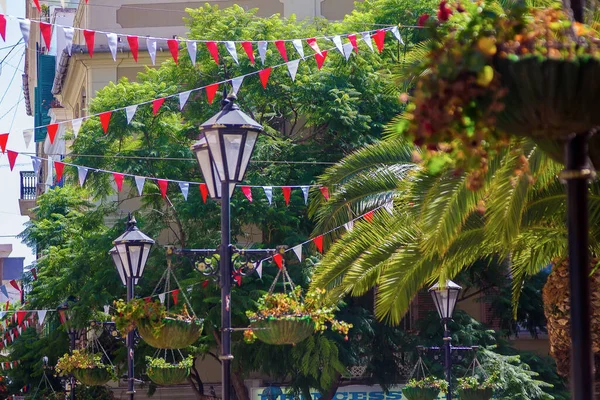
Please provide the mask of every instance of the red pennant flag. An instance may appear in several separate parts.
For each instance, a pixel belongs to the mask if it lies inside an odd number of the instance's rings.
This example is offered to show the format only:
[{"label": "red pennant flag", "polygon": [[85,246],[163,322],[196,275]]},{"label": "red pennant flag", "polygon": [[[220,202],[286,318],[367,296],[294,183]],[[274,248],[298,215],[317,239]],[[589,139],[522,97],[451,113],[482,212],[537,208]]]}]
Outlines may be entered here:
[{"label": "red pennant flag", "polygon": [[323,236],[321,235],[313,239],[313,241],[319,252],[323,253]]},{"label": "red pennant flag", "polygon": [[32,268],[31,271],[31,272],[33,276],[34,280],[37,280],[37,272],[36,268]]},{"label": "red pennant flag", "polygon": [[236,282],[238,286],[241,286],[242,281],[242,277],[240,273],[235,273],[235,271],[233,277]]},{"label": "red pennant flag", "polygon": [[270,67],[259,71],[258,73],[264,89],[266,89],[268,81],[272,68]]},{"label": "red pennant flag", "polygon": [[385,30],[379,29],[381,30],[377,30],[375,34],[373,34],[373,38],[377,46],[379,53],[381,53],[384,47],[384,43],[386,32]]},{"label": "red pennant flag", "polygon": [[178,299],[179,289],[177,289],[172,292],[172,295],[175,306],[176,305],[178,304]]},{"label": "red pennant flag", "polygon": [[7,153],[9,162],[10,170],[12,171],[14,167],[16,160],[18,156],[18,153],[10,150],[7,150]]},{"label": "red pennant flag", "polygon": [[364,214],[364,219],[368,221],[370,223],[372,222],[374,214],[374,211],[372,210]]},{"label": "red pennant flag", "polygon": [[103,128],[104,134],[107,134],[110,122],[112,111],[108,111],[100,114],[99,115],[100,120]]},{"label": "red pennant flag", "polygon": [[84,30],[84,35],[90,57],[91,59],[93,56],[94,51],[95,35],[95,31],[93,30]]},{"label": "red pennant flag", "polygon": [[209,280],[205,280],[204,282],[203,280],[202,287],[205,288],[209,285]]},{"label": "red pennant flag", "polygon": [[165,100],[165,98],[161,98],[153,100],[153,115],[155,115],[156,116],[159,110],[163,104]]},{"label": "red pennant flag", "polygon": [[312,49],[317,53],[321,53],[321,51],[316,40],[316,38],[310,38],[306,40],[308,41],[307,42]]},{"label": "red pennant flag", "polygon": [[46,49],[50,49],[51,45],[52,31],[52,25],[48,23],[44,22],[40,22],[40,31],[46,45]]},{"label": "red pennant flag", "polygon": [[9,282],[12,287],[19,291],[21,291],[20,286],[19,288],[18,284],[16,280],[12,280]]},{"label": "red pennant flag", "polygon": [[219,63],[219,54],[218,50],[217,43],[213,41],[209,41],[205,43],[216,64],[218,65]]},{"label": "red pennant flag", "polygon": [[289,205],[291,192],[291,187],[287,186],[283,186],[282,189],[283,195],[285,200],[286,206]]},{"label": "red pennant flag", "polygon": [[16,340],[19,336],[18,330],[15,328],[13,328],[13,333]]},{"label": "red pennant flag", "polygon": [[114,172],[113,173],[114,179],[117,186],[118,192],[121,192],[124,178],[124,175],[120,173]]},{"label": "red pennant flag", "polygon": [[288,60],[285,43],[283,40],[276,40],[275,43],[276,46],[281,55],[285,62],[288,62]]},{"label": "red pennant flag", "polygon": [[144,300],[146,303],[150,303],[151,301],[151,297],[145,297]]},{"label": "red pennant flag", "polygon": [[314,55],[316,60],[317,66],[319,70],[321,69],[323,65],[327,55],[327,50],[325,50],[320,53],[317,53]]},{"label": "red pennant flag", "polygon": [[139,44],[139,40],[138,36],[127,36],[127,39],[134,59],[137,64],[138,61]]},{"label": "red pennant flag", "polygon": [[327,200],[329,200],[330,196],[329,197],[329,192],[327,187],[320,187],[320,190],[322,194],[325,198]]},{"label": "red pennant flag", "polygon": [[254,54],[253,47],[252,43],[247,41],[243,41],[245,42],[242,42],[242,46],[251,62],[252,65],[256,64],[255,63],[255,58]]},{"label": "red pennant flag", "polygon": [[358,47],[357,43],[356,34],[351,34],[347,36],[354,49],[357,55],[358,53]]},{"label": "red pennant flag", "polygon": [[248,186],[240,186],[241,190],[249,201],[250,202],[252,203],[253,200],[252,195],[251,188]]},{"label": "red pennant flag", "polygon": [[53,144],[57,133],[58,127],[59,125],[55,123],[56,124],[51,124],[47,126],[47,130],[50,143]]},{"label": "red pennant flag", "polygon": [[27,314],[27,311],[19,311],[17,312],[18,324],[20,325],[22,324]]},{"label": "red pennant flag", "polygon": [[59,319],[62,325],[63,324],[66,322],[66,318],[65,311],[61,311],[63,310],[59,311]]},{"label": "red pennant flag", "polygon": [[165,198],[166,196],[168,184],[168,181],[163,179],[158,179],[157,181],[159,186],[162,197]]},{"label": "red pennant flag", "polygon": [[208,191],[207,185],[205,183],[201,183],[199,189],[203,199],[203,202],[206,203],[207,197],[209,192]]},{"label": "red pennant flag", "polygon": [[172,56],[176,64],[178,65],[179,46],[179,42],[175,39],[171,39],[167,41],[167,43],[169,48]]},{"label": "red pennant flag", "polygon": [[57,161],[54,161],[54,167],[56,171],[56,183],[60,182],[61,179],[63,174],[65,164],[61,162]]},{"label": "red pennant flag", "polygon": [[10,301],[8,301],[6,302],[5,311],[7,311],[9,309]]},{"label": "red pennant flag", "polygon": [[36,7],[39,13],[40,12],[41,14],[41,9],[40,5],[39,0],[33,0]]},{"label": "red pennant flag", "polygon": [[213,83],[215,84],[208,85],[205,89],[206,91],[209,104],[212,104],[216,93],[218,89],[218,83]]},{"label": "red pennant flag", "polygon": [[6,42],[6,17],[2,14],[0,14],[0,34],[4,42],[5,40]]},{"label": "red pennant flag", "polygon": [[0,148],[3,154],[4,152],[5,154],[7,142],[8,141],[9,133],[3,133],[5,134],[0,134]]},{"label": "red pennant flag", "polygon": [[281,254],[276,254],[273,256],[273,260],[277,265],[279,269],[282,269],[283,265],[283,258]]}]

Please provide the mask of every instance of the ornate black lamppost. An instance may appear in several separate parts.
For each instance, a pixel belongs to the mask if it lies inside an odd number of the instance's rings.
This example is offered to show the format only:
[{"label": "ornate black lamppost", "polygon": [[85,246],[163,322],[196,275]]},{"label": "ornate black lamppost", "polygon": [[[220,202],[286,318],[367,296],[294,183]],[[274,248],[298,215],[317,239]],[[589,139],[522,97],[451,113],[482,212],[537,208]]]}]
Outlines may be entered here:
[{"label": "ornate black lamppost", "polygon": [[[80,330],[74,327],[73,322],[73,315],[74,311],[71,306],[71,305],[77,301],[74,297],[69,297],[64,303],[60,304],[57,308],[59,315],[60,322],[64,326],[69,338],[69,348],[72,354],[76,347],[76,342],[80,334]],[[70,399],[75,400],[75,377],[71,374],[68,379],[69,379],[70,389]]]}]

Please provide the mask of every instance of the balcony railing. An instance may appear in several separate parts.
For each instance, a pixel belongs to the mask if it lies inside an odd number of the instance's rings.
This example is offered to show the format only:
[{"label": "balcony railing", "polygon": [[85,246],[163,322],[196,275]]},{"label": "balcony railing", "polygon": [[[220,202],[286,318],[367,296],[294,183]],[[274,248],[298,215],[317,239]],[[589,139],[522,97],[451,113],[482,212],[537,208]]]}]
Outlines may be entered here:
[{"label": "balcony railing", "polygon": [[35,200],[37,196],[37,177],[34,171],[20,171],[21,186],[20,199],[23,200]]}]

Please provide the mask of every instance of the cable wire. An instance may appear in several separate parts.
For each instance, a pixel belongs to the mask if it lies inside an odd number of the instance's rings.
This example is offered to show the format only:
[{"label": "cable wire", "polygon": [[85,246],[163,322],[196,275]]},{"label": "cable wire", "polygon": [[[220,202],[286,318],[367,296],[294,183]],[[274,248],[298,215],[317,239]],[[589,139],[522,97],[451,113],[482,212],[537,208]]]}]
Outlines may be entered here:
[{"label": "cable wire", "polygon": [[[0,106],[8,93],[11,86],[14,81],[15,76],[18,71],[18,67],[15,69],[12,77],[9,83],[5,92],[0,100]],[[19,66],[20,66],[23,60],[23,55],[22,55],[18,65]]]}]

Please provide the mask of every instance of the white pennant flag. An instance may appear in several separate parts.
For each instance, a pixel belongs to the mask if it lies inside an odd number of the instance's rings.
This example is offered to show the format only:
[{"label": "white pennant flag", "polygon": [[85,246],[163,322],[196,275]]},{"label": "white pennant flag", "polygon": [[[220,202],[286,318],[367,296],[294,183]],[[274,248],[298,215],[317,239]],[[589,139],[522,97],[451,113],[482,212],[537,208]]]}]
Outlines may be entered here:
[{"label": "white pennant flag", "polygon": [[74,32],[74,28],[68,27],[61,27],[61,28],[65,43],[65,48],[70,57],[72,54],[72,48]]},{"label": "white pennant flag", "polygon": [[225,44],[225,46],[229,53],[237,64],[239,64],[236,47],[234,42],[232,41],[226,41]]},{"label": "white pennant flag", "polygon": [[391,31],[396,38],[401,44],[405,44],[399,32],[399,30],[397,26],[394,26],[391,30]]},{"label": "white pennant flag", "polygon": [[109,314],[110,310],[110,306],[109,305],[105,305],[103,306],[104,312],[105,314]]},{"label": "white pennant flag", "polygon": [[363,32],[362,35],[363,40],[367,45],[370,49],[372,51],[374,51],[370,33],[368,32]]},{"label": "white pennant flag", "polygon": [[7,312],[4,311],[0,312],[0,319],[5,318],[3,317],[7,314],[5,313]]},{"label": "white pennant flag", "polygon": [[301,59],[297,59],[287,63],[288,71],[293,82],[295,79],[297,72],[300,60]]},{"label": "white pennant flag", "polygon": [[8,12],[6,2],[6,0],[0,0],[0,7],[2,7],[2,9],[3,13],[7,14]]},{"label": "white pennant flag", "polygon": [[77,138],[81,127],[83,122],[83,118],[79,118],[71,121],[72,128],[74,135],[75,138]]},{"label": "white pennant flag", "polygon": [[39,310],[37,311],[38,319],[38,323],[39,325],[43,325],[44,322],[46,317],[47,310]]},{"label": "white pennant flag", "polygon": [[341,39],[339,35],[335,36],[332,39],[336,47],[340,52],[343,55],[345,55]]},{"label": "white pennant flag", "polygon": [[23,40],[26,46],[27,48],[29,44],[30,30],[30,20],[26,19],[19,19],[19,23],[21,32],[23,37]]},{"label": "white pennant flag", "polygon": [[148,52],[150,56],[153,65],[155,65],[156,53],[157,47],[157,43],[156,39],[148,37],[146,40]]},{"label": "white pennant flag", "polygon": [[301,186],[301,189],[303,193],[305,202],[305,206],[307,204],[309,191],[309,186]]},{"label": "white pennant flag", "polygon": [[162,304],[164,304],[165,300],[165,293],[160,293],[158,296],[161,303]]},{"label": "white pennant flag", "polygon": [[350,221],[344,224],[344,228],[348,231],[352,231],[354,226],[354,221],[350,220],[352,221]]},{"label": "white pennant flag", "polygon": [[[10,335],[11,341],[14,342],[14,334],[12,330],[10,333]],[[11,367],[12,369],[12,365],[11,363]]]},{"label": "white pennant flag", "polygon": [[31,156],[32,165],[36,176],[40,173],[39,172],[41,165],[41,160],[38,158],[34,156]]},{"label": "white pennant flag", "polygon": [[304,59],[304,53],[303,44],[301,40],[299,39],[294,39],[292,42],[293,45],[296,50],[302,59],[303,57]]},{"label": "white pennant flag", "polygon": [[179,182],[179,186],[181,191],[183,195],[185,200],[187,201],[189,190],[189,183],[185,182]]},{"label": "white pennant flag", "polygon": [[65,0],[61,0],[61,7],[64,8],[65,8]]},{"label": "white pennant flag", "polygon": [[267,46],[267,42],[265,41],[259,41],[258,44],[258,49],[262,64],[264,65],[266,57]]},{"label": "white pennant flag", "polygon": [[116,61],[117,49],[118,39],[117,34],[113,33],[106,33],[106,37],[107,35],[109,49],[111,53],[113,60]]},{"label": "white pennant flag", "polygon": [[259,278],[262,278],[263,265],[263,260],[260,260],[258,263],[258,265],[255,264],[256,268],[256,271],[259,276]]},{"label": "white pennant flag", "polygon": [[272,204],[272,187],[270,186],[264,186],[263,189],[270,205]]},{"label": "white pennant flag", "polygon": [[232,90],[233,94],[237,95],[240,88],[244,79],[244,76],[239,76],[241,77],[237,77],[231,80]]},{"label": "white pennant flag", "polygon": [[393,207],[394,207],[393,201],[390,201],[383,205],[386,210],[390,215],[394,215],[394,211]]},{"label": "white pennant flag", "polygon": [[302,261],[302,245],[298,245],[294,247],[293,247],[292,251],[293,250],[297,257],[300,262]]},{"label": "white pennant flag", "polygon": [[80,185],[82,188],[84,184],[87,176],[88,170],[88,168],[87,168],[79,166],[77,167],[78,171],[78,176]]},{"label": "white pennant flag", "polygon": [[34,129],[26,129],[23,131],[23,135],[25,143],[26,148],[29,148],[29,146],[33,138]]},{"label": "white pennant flag", "polygon": [[180,111],[182,111],[189,98],[191,91],[187,91],[179,94]]},{"label": "white pennant flag", "polygon": [[19,326],[18,325],[17,330],[19,333],[20,335],[22,332],[22,328],[23,327]]},{"label": "white pennant flag", "polygon": [[127,119],[127,123],[130,124],[137,110],[138,105],[133,105],[125,108]]},{"label": "white pennant flag", "polygon": [[188,41],[187,43],[186,41],[188,53],[191,60],[193,66],[195,66],[197,53],[197,43],[192,41]]},{"label": "white pennant flag", "polygon": [[353,52],[353,47],[352,43],[347,43],[343,45],[343,53],[346,59],[346,61],[348,61]]},{"label": "white pennant flag", "polygon": [[142,196],[145,183],[145,177],[141,177],[137,176],[135,178],[136,185],[140,196]]}]

